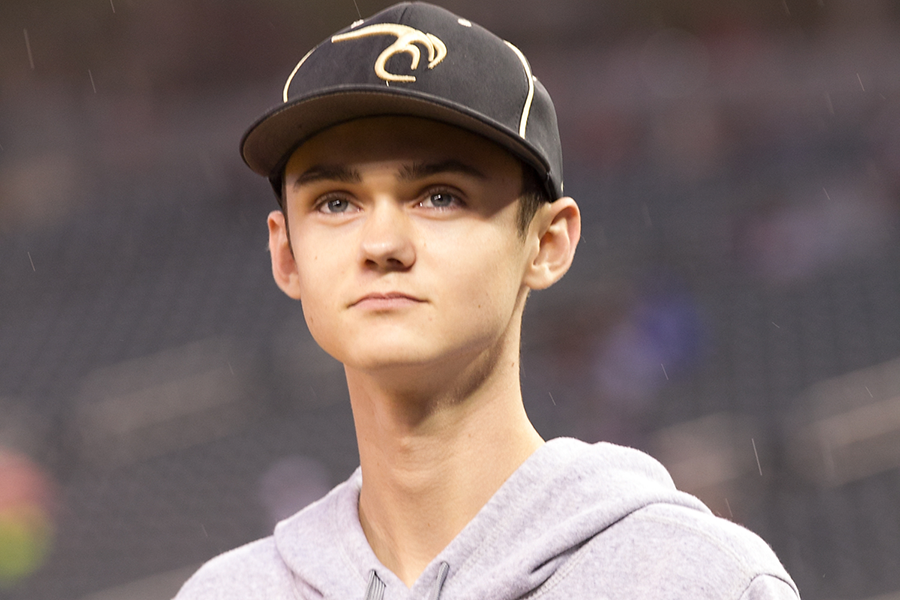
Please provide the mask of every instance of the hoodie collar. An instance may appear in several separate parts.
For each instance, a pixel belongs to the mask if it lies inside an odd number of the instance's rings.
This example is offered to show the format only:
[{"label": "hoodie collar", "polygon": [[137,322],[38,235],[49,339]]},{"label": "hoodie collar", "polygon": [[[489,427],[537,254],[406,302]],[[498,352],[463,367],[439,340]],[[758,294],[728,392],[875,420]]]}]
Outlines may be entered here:
[{"label": "hoodie collar", "polygon": [[[419,598],[493,598],[499,600],[518,598],[538,588],[583,544],[614,523],[637,510],[654,503],[677,504],[709,512],[697,499],[676,490],[667,472],[658,462],[638,451],[604,443],[592,445],[563,437],[544,444],[507,480],[462,532],[436,557],[410,589],[379,562],[367,542],[358,520],[358,501],[362,478],[359,470],[327,496],[276,527],[275,542],[284,561],[293,572],[298,586],[330,598],[366,598],[396,600]],[[382,586],[372,583],[373,572]]]}]

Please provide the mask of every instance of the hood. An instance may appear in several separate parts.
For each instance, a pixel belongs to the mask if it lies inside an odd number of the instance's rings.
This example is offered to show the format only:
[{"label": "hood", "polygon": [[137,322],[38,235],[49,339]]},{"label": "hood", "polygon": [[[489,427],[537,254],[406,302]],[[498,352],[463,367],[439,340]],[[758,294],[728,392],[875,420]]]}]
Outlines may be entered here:
[{"label": "hood", "polygon": [[676,490],[669,474],[657,461],[638,451],[605,443],[591,445],[572,439],[555,439],[538,449],[503,485],[455,539],[433,560],[410,589],[378,561],[368,544],[359,523],[357,508],[362,477],[359,470],[324,498],[277,526],[274,541],[280,556],[291,571],[301,597],[401,600],[418,598],[506,600],[521,597],[539,588],[587,541],[630,514],[652,504],[674,504],[706,513],[710,512],[698,499]]}]

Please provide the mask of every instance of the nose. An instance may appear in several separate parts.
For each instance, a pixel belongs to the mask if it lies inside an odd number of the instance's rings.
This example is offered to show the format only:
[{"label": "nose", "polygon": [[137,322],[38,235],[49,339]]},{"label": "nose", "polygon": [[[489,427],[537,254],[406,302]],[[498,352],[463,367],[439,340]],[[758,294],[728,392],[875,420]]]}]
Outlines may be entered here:
[{"label": "nose", "polygon": [[393,202],[375,202],[370,209],[362,229],[360,247],[361,261],[367,266],[381,270],[405,270],[411,267],[415,261],[415,249],[411,222],[402,207]]}]

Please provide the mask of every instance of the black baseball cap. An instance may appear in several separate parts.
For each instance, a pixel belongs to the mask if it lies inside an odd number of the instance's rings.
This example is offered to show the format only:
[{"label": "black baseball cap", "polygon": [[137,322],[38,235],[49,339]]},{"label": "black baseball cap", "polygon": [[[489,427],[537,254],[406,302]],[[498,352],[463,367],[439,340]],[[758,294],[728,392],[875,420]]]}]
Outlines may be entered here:
[{"label": "black baseball cap", "polygon": [[283,103],[259,118],[245,133],[240,146],[243,159],[252,170],[269,178],[279,195],[284,166],[293,151],[308,138],[330,127],[353,119],[375,116],[415,116],[439,121],[476,133],[504,147],[535,170],[553,200],[563,195],[562,156],[555,110],[548,92],[533,75],[528,61],[517,48],[487,30],[440,7],[425,3],[399,3],[369,18],[358,21],[322,42],[299,61],[284,86]]}]

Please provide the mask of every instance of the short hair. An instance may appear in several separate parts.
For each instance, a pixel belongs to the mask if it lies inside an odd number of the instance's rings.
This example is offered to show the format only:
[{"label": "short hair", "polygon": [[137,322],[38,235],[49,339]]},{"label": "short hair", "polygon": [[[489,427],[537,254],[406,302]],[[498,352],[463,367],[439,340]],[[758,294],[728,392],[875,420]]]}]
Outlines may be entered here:
[{"label": "short hair", "polygon": [[[530,224],[541,205],[552,201],[549,191],[538,175],[534,168],[524,163],[520,162],[522,170],[521,183],[517,216],[517,229],[520,237],[524,238]],[[282,172],[281,176],[270,178],[279,206],[287,224],[288,217],[285,202],[286,193],[285,180]]]},{"label": "short hair", "polygon": [[551,195],[545,183],[541,181],[536,171],[530,166],[522,163],[522,178],[517,217],[517,228],[520,236],[524,238],[530,224],[541,205],[552,201]]}]

